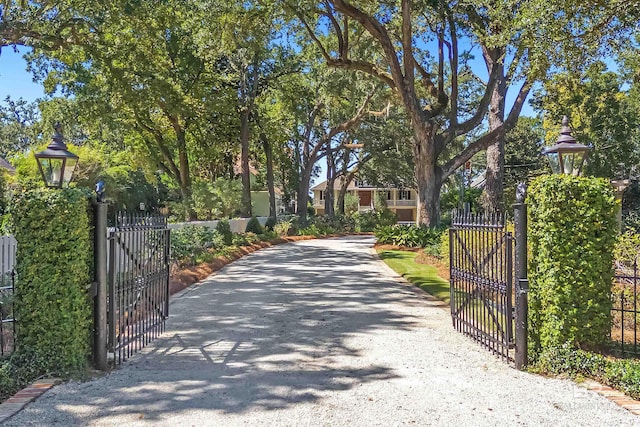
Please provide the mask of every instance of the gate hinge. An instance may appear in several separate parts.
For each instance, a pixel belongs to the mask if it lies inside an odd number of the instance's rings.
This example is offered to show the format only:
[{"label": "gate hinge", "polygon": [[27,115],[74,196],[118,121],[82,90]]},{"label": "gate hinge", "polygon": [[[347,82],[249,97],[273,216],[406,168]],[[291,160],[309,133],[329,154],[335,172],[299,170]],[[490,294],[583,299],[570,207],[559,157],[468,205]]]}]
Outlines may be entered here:
[{"label": "gate hinge", "polygon": [[529,291],[529,282],[527,278],[521,278],[523,279],[518,279],[517,294],[520,295],[527,294]]},{"label": "gate hinge", "polygon": [[96,281],[93,282],[87,286],[87,289],[91,297],[94,298],[97,296],[98,284],[98,282],[94,282]]}]

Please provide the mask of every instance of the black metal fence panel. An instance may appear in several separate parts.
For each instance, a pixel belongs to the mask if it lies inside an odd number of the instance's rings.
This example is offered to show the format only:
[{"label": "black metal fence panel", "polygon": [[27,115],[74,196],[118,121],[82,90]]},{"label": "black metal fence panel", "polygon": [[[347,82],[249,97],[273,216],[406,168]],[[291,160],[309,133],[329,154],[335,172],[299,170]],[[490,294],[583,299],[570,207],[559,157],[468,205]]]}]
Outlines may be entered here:
[{"label": "black metal fence panel", "polygon": [[611,340],[622,354],[636,356],[640,356],[640,346],[638,343],[638,321],[640,314],[640,301],[638,301],[638,287],[640,284],[640,280],[638,268],[638,260],[636,259],[631,265],[620,262],[615,262],[615,272],[614,281],[611,294],[612,302],[612,319]]},{"label": "black metal fence panel", "polygon": [[[166,226],[166,219],[160,217],[119,215],[115,230],[110,233],[109,266],[108,323],[109,332],[108,343],[109,351],[114,354],[115,363],[119,364],[133,355],[162,333],[169,309],[169,265],[170,231]],[[125,218],[121,223],[119,218]]]},{"label": "black metal fence panel", "polygon": [[0,239],[0,356],[7,356],[15,350],[16,343],[15,338],[14,294],[15,284],[15,274],[14,270],[17,244],[14,236],[1,236]]},{"label": "black metal fence panel", "polygon": [[513,329],[514,325],[513,314],[513,234],[506,230],[504,216],[498,215],[454,214],[453,221],[450,230],[450,300],[451,314],[454,328],[477,341],[497,355],[509,360],[513,360],[514,339]]}]

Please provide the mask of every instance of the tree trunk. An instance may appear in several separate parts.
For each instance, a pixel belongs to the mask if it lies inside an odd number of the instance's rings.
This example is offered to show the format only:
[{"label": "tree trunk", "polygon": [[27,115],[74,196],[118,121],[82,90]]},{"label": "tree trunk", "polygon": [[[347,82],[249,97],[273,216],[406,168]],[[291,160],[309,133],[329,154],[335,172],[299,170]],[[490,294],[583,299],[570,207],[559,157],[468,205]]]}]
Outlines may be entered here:
[{"label": "tree trunk", "polygon": [[269,194],[269,217],[276,218],[277,214],[276,207],[275,184],[274,182],[273,159],[273,151],[271,145],[268,140],[265,134],[262,134],[261,137],[266,159],[267,175],[267,186]]},{"label": "tree trunk", "polygon": [[[503,199],[504,159],[505,135],[503,131],[496,139],[495,143],[488,147],[487,152],[487,164],[485,186],[482,201],[483,207],[489,212],[504,212]],[[504,75],[504,65],[499,59],[500,51],[494,50],[489,52],[490,58],[487,62],[493,67],[498,67],[498,74],[496,84],[492,93],[490,105],[488,113],[489,132],[502,127],[505,119],[505,98],[507,87]]]},{"label": "tree trunk", "polygon": [[345,215],[345,199],[349,184],[350,184],[355,176],[356,172],[359,169],[357,168],[348,172],[343,175],[343,179],[339,190],[337,200],[337,204],[339,211],[342,215]]},{"label": "tree trunk", "polygon": [[191,221],[197,220],[197,215],[193,207],[192,194],[192,184],[190,174],[189,164],[186,143],[186,138],[184,130],[182,129],[176,132],[178,149],[179,161],[180,168],[179,175],[180,187],[181,195],[185,209],[186,220]]},{"label": "tree trunk", "polygon": [[331,218],[335,217],[334,206],[334,200],[335,168],[335,164],[333,160],[333,154],[329,147],[327,151],[327,183],[325,193],[325,214]]},{"label": "tree trunk", "polygon": [[241,146],[241,176],[243,188],[242,191],[242,205],[243,215],[247,217],[252,217],[250,177],[249,162],[249,109],[245,106],[241,111],[241,128],[240,132]]},{"label": "tree trunk", "polygon": [[337,213],[343,216],[345,215],[345,203],[346,187],[345,185],[341,185],[337,195],[336,202]]},{"label": "tree trunk", "polygon": [[415,161],[415,173],[418,197],[417,205],[418,211],[418,224],[433,227],[438,226],[440,219],[440,192],[442,184],[442,171],[436,162],[434,136],[434,125],[427,124],[419,130],[414,138],[412,147]]},{"label": "tree trunk", "polygon": [[305,167],[302,172],[301,177],[298,188],[297,195],[297,214],[299,217],[301,225],[306,226],[307,222],[307,207],[309,199],[309,186],[311,175],[312,167]]}]

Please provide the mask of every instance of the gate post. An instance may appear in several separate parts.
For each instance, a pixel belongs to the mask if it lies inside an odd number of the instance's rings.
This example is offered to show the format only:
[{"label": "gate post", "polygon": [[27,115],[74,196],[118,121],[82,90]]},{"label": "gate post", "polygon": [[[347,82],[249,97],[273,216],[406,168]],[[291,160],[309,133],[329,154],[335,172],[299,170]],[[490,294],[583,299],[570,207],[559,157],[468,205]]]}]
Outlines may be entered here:
[{"label": "gate post", "polygon": [[525,203],[526,191],[526,186],[523,182],[517,185],[516,196],[516,204],[513,205],[514,211],[515,244],[516,248],[515,260],[516,296],[515,323],[516,323],[515,340],[516,351],[515,354],[515,364],[517,369],[522,370],[527,367],[528,361],[528,296],[527,261],[527,207]]},{"label": "gate post", "polygon": [[94,204],[94,219],[95,225],[94,238],[95,278],[97,286],[94,310],[95,333],[94,338],[94,359],[97,369],[105,371],[107,368],[107,208],[108,204],[103,202],[100,196]]}]

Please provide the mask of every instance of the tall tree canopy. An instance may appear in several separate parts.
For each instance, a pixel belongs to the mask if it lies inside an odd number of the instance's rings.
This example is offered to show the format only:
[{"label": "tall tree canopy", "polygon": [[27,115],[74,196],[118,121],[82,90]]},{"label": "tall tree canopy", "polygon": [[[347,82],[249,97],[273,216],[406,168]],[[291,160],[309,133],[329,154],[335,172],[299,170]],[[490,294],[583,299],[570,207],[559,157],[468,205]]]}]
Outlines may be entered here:
[{"label": "tall tree canopy", "polygon": [[[419,223],[434,225],[439,221],[438,201],[442,183],[475,154],[495,143],[515,124],[533,82],[545,75],[554,66],[562,66],[568,51],[579,57],[571,47],[580,46],[586,52],[599,37],[585,37],[588,32],[603,34],[597,26],[607,27],[612,21],[614,6],[599,5],[603,2],[524,2],[508,0],[488,3],[475,1],[453,2],[430,2],[403,0],[395,3],[361,2],[357,4],[340,0],[305,5],[287,4],[302,22],[328,64],[333,67],[361,71],[382,81],[392,88],[410,119],[413,133],[412,144],[419,201]],[[479,49],[489,73],[477,88],[470,90],[466,76],[471,74],[470,60]],[[517,94],[508,113],[500,111],[508,87],[516,87]],[[462,139],[464,143],[460,150],[450,150]],[[488,112],[490,120],[488,132],[481,132],[485,127]]]}]

